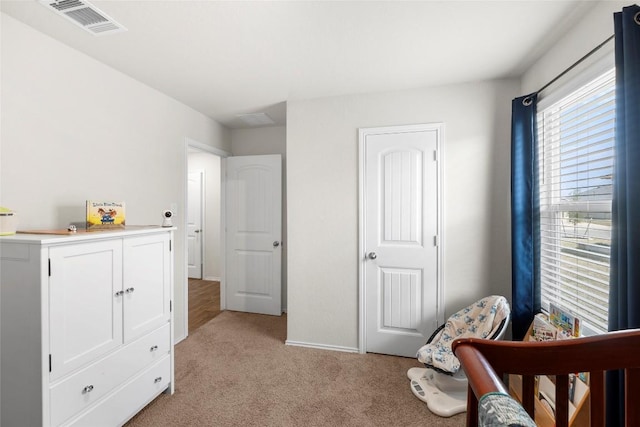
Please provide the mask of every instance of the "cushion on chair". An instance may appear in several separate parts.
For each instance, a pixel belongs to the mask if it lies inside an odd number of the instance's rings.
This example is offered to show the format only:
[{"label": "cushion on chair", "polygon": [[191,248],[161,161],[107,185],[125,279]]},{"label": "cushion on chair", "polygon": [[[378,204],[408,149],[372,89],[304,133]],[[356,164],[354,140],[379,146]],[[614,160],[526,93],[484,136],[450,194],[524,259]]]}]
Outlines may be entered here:
[{"label": "cushion on chair", "polygon": [[441,333],[431,342],[420,348],[417,353],[418,360],[423,363],[447,372],[456,373],[460,368],[460,363],[451,350],[451,343],[458,338],[487,338],[492,336],[500,327],[501,322],[509,316],[510,310],[506,298],[502,296],[492,296],[484,298],[452,315],[447,321]]}]

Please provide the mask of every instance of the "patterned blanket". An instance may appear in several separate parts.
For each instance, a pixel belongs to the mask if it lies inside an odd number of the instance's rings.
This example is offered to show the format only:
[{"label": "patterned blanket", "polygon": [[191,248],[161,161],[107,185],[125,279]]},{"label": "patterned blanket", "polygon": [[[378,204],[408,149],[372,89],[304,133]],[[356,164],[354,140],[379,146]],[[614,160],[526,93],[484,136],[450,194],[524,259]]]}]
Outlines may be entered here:
[{"label": "patterned blanket", "polygon": [[535,427],[536,425],[520,404],[515,401],[511,396],[499,393],[487,393],[479,399],[478,410],[478,425],[484,427]]},{"label": "patterned blanket", "polygon": [[456,373],[460,368],[460,363],[451,350],[451,344],[455,339],[471,337],[480,338],[487,338],[493,335],[498,329],[502,321],[509,316],[510,310],[507,300],[502,296],[491,296],[484,298],[452,315],[447,321],[441,332],[429,343],[420,348],[417,353],[418,360],[425,364],[433,366],[447,372]]}]

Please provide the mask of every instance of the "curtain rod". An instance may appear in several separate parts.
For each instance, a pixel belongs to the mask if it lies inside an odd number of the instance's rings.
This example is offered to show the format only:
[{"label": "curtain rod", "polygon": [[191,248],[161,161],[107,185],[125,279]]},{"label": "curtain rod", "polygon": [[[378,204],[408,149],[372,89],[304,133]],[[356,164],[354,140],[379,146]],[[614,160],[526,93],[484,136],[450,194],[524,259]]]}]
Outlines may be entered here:
[{"label": "curtain rod", "polygon": [[611,36],[597,46],[577,61],[562,72],[557,76],[543,86],[537,91],[533,93],[537,94],[540,93],[565,75],[589,57],[600,49],[606,44],[613,39],[615,35],[611,35]]}]

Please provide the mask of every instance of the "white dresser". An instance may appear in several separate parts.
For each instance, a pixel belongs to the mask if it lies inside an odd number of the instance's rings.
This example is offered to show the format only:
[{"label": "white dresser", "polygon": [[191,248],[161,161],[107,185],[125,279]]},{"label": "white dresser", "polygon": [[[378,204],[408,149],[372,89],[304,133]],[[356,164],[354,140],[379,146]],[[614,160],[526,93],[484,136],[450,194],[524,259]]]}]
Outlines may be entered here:
[{"label": "white dresser", "polygon": [[173,276],[172,228],[148,227],[127,227],[127,230],[84,233],[69,236],[25,234],[0,237],[0,382],[0,423],[3,427],[42,426],[120,426],[162,392],[174,393],[172,304]]}]

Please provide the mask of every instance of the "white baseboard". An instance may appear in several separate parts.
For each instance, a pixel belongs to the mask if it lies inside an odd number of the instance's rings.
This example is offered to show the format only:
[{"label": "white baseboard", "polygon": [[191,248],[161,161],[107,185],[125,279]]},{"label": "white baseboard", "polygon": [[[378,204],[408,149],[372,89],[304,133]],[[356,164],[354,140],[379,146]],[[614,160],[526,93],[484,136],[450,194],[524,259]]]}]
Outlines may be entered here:
[{"label": "white baseboard", "polygon": [[174,335],[174,345],[176,345],[182,341],[187,338],[187,335],[184,335],[180,337],[175,337]]},{"label": "white baseboard", "polygon": [[289,340],[286,340],[285,343],[286,345],[302,347],[318,349],[344,352],[353,353],[359,353],[358,348],[339,346],[311,343],[302,342]]},{"label": "white baseboard", "polygon": [[220,277],[214,276],[207,276],[203,278],[203,280],[212,281],[220,281]]}]

